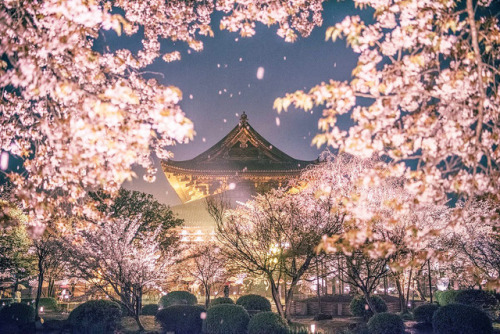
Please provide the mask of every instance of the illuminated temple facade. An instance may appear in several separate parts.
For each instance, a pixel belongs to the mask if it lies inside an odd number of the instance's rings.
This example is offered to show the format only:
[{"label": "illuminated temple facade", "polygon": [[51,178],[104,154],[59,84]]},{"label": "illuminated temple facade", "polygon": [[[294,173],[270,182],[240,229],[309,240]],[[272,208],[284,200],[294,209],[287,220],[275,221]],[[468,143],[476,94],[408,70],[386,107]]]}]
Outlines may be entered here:
[{"label": "illuminated temple facade", "polygon": [[299,176],[300,170],[318,161],[311,161],[297,160],[289,156],[271,144],[263,137],[249,124],[247,116],[243,111],[239,122],[225,137],[209,149],[192,159],[183,161],[163,160],[162,167],[167,179],[183,203],[171,209],[186,221],[181,234],[181,241],[200,241],[207,240],[213,232],[214,224],[205,207],[205,198],[223,193],[225,198],[234,203],[238,201],[246,201],[254,194],[287,184],[289,179]]}]

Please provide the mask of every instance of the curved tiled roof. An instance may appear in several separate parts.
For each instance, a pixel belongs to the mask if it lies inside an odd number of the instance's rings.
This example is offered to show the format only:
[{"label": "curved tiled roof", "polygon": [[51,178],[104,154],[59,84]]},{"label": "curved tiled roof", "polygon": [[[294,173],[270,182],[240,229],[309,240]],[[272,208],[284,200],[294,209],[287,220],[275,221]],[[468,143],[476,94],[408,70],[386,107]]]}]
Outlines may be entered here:
[{"label": "curved tiled roof", "polygon": [[197,171],[212,172],[218,174],[239,172],[258,173],[271,173],[287,171],[299,171],[305,167],[317,161],[312,161],[298,160],[291,157],[274,146],[258,133],[248,122],[246,114],[243,113],[238,124],[222,139],[206,151],[192,159],[183,161],[176,161],[170,160],[161,162],[165,170],[171,169],[180,172]]}]

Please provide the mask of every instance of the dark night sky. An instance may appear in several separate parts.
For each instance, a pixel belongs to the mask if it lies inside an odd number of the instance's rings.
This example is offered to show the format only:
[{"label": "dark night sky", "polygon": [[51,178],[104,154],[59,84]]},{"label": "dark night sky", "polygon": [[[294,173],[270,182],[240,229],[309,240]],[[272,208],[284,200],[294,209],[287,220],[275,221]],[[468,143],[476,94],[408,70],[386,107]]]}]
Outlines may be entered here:
[{"label": "dark night sky", "polygon": [[[324,22],[322,27],[316,28],[309,38],[300,38],[294,43],[287,43],[277,35],[275,26],[270,28],[257,23],[256,35],[251,38],[241,38],[238,34],[218,30],[220,13],[214,13],[213,24],[215,38],[203,38],[204,50],[200,52],[189,52],[185,43],[162,42],[162,53],[180,50],[183,59],[169,64],[158,58],[147,70],[160,74],[147,74],[162,83],[179,87],[183,93],[182,110],[194,123],[196,135],[192,143],[173,146],[174,160],[189,160],[212,146],[230,131],[237,124],[241,111],[246,111],[251,125],[272,144],[294,158],[308,160],[316,159],[321,151],[311,145],[311,140],[317,132],[317,123],[321,113],[321,109],[315,109],[312,114],[293,110],[280,115],[272,108],[274,100],[298,89],[308,89],[318,83],[331,79],[348,81],[357,59],[356,55],[346,47],[345,40],[325,42],[325,32],[328,27],[340,21],[347,15],[360,14],[350,1],[330,1],[324,4]],[[157,160],[158,171],[156,183],[149,184],[142,180],[142,171],[137,167],[138,178],[124,185],[127,188],[151,193],[160,201],[172,205],[181,203],[167,181]],[[130,37],[118,37],[112,33],[108,33],[96,43],[97,51],[107,46],[112,50],[126,48],[136,51],[140,46],[140,34]],[[258,81],[256,74],[259,67],[265,68],[264,78]],[[369,12],[363,11],[363,18],[368,20],[371,16]],[[276,117],[280,119],[278,127]]]}]

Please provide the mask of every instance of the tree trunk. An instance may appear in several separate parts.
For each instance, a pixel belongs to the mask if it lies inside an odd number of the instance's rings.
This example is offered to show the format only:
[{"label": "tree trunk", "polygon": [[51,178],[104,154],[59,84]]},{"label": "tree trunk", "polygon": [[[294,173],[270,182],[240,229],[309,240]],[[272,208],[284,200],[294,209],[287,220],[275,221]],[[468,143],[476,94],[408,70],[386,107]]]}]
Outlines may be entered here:
[{"label": "tree trunk", "polygon": [[401,312],[407,312],[407,310],[404,293],[403,288],[401,285],[400,276],[402,275],[398,274],[395,278],[396,286],[398,291],[398,295],[399,299]]},{"label": "tree trunk", "polygon": [[368,305],[370,309],[373,313],[374,314],[378,313],[376,309],[374,304],[372,302],[371,297],[365,289],[362,289],[363,294]]},{"label": "tree trunk", "polygon": [[406,303],[405,313],[408,312],[408,305],[407,305],[410,299],[409,300],[410,294],[410,288],[412,280],[413,267],[411,267],[407,286]]},{"label": "tree trunk", "polygon": [[279,315],[284,319],[286,319],[286,316],[283,309],[280,298],[278,289],[275,283],[274,278],[270,275],[268,275],[269,283],[270,283],[272,296],[276,306]]},{"label": "tree trunk", "polygon": [[207,283],[205,286],[204,284],[205,290],[205,305],[207,309],[210,303],[210,287]]},{"label": "tree trunk", "polygon": [[39,303],[42,291],[44,278],[44,272],[43,265],[41,260],[39,260],[38,263],[39,274],[38,277],[38,284],[36,297],[35,302],[35,321],[39,315]]},{"label": "tree trunk", "polygon": [[143,332],[145,329],[141,322],[139,315],[135,314],[137,315],[134,315],[134,318],[139,328],[139,332]]},{"label": "tree trunk", "polygon": [[135,290],[136,290],[135,297],[136,299],[135,304],[136,308],[135,313],[138,317],[139,316],[141,315],[142,307],[142,287],[136,287]]},{"label": "tree trunk", "polygon": [[431,277],[430,262],[430,258],[427,263],[428,265],[428,278],[429,290],[430,298],[430,302],[433,303],[433,297],[432,288]]},{"label": "tree trunk", "polygon": [[316,277],[317,289],[318,310],[318,314],[321,314],[321,297],[319,281],[319,268],[318,261],[316,261]]}]

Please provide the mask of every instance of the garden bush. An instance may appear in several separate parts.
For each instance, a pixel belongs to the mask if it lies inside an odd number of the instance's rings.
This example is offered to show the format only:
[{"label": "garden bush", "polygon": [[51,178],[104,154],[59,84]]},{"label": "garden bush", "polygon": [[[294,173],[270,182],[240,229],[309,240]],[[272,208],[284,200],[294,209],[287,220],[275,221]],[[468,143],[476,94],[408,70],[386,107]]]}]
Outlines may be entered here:
[{"label": "garden bush", "polygon": [[432,323],[435,334],[489,334],[493,333],[492,322],[486,313],[472,306],[460,304],[449,304],[438,309],[434,314]]},{"label": "garden bush", "polygon": [[234,302],[231,298],[227,297],[219,297],[214,299],[210,302],[210,306],[220,305],[221,304],[234,304]]},{"label": "garden bush", "polygon": [[120,322],[122,314],[121,308],[117,303],[107,300],[92,300],[84,303],[75,308],[70,314],[68,318],[68,321],[72,328],[74,334],[84,333],[87,334],[114,333]]},{"label": "garden bush", "polygon": [[384,312],[375,314],[368,322],[368,328],[370,334],[405,334],[405,326],[403,321],[399,315],[391,313]]},{"label": "garden bush", "polygon": [[197,334],[202,332],[202,328],[203,322],[201,314],[205,312],[204,307],[196,305],[173,305],[159,311],[156,315],[156,320],[166,332],[173,332],[177,334]]},{"label": "garden bush", "polygon": [[45,298],[40,298],[38,307],[44,307],[45,310],[51,310],[55,311],[58,310],[58,304],[55,298],[49,297],[43,297]]},{"label": "garden bush", "polygon": [[487,291],[483,290],[462,290],[457,293],[455,297],[455,302],[458,303],[476,307],[482,309],[490,309],[494,308],[498,306],[498,301],[495,296],[491,293]]},{"label": "garden bush", "polygon": [[[373,312],[369,308],[364,297],[365,296],[357,295],[352,300],[350,304],[350,310],[353,316],[355,316],[367,318],[372,316]],[[374,303],[375,310],[377,313],[386,312],[387,310],[387,306],[384,300],[378,296],[374,296],[370,298],[373,305]]]},{"label": "garden bush", "polygon": [[445,290],[444,292],[443,290],[439,296],[438,302],[440,306],[445,306],[450,304],[455,303],[455,299],[456,297],[460,292],[460,290]]},{"label": "garden bush", "polygon": [[241,305],[221,304],[210,307],[207,312],[206,325],[206,332],[209,334],[246,334],[248,325],[250,318],[248,312]]},{"label": "garden bush", "polygon": [[441,296],[443,291],[439,290],[438,290],[433,293],[433,301],[439,304],[440,304],[440,296]]},{"label": "garden bush", "polygon": [[236,302],[237,305],[241,305],[243,307],[248,311],[271,311],[271,304],[268,299],[262,296],[254,294],[248,294],[250,295],[245,295],[240,297]]},{"label": "garden bush", "polygon": [[413,311],[413,312],[415,320],[416,321],[420,323],[428,324],[432,324],[432,322],[433,316],[435,312],[439,307],[437,304],[424,304],[419,306]]},{"label": "garden bush", "polygon": [[34,322],[35,318],[35,311],[33,307],[29,305],[22,303],[12,303],[7,305],[0,310],[0,322],[8,324],[14,324],[20,328],[26,326],[26,325]]},{"label": "garden bush", "polygon": [[156,304],[148,304],[143,306],[141,311],[142,315],[153,315],[153,316],[157,314],[158,310],[158,305]]},{"label": "garden bush", "polygon": [[174,305],[197,305],[197,300],[196,296],[186,291],[173,291],[161,297],[158,305],[160,309],[168,307]]},{"label": "garden bush", "polygon": [[289,330],[290,330],[287,322],[282,317],[275,313],[271,312],[260,312],[251,318],[248,327],[248,334],[288,334]]}]

